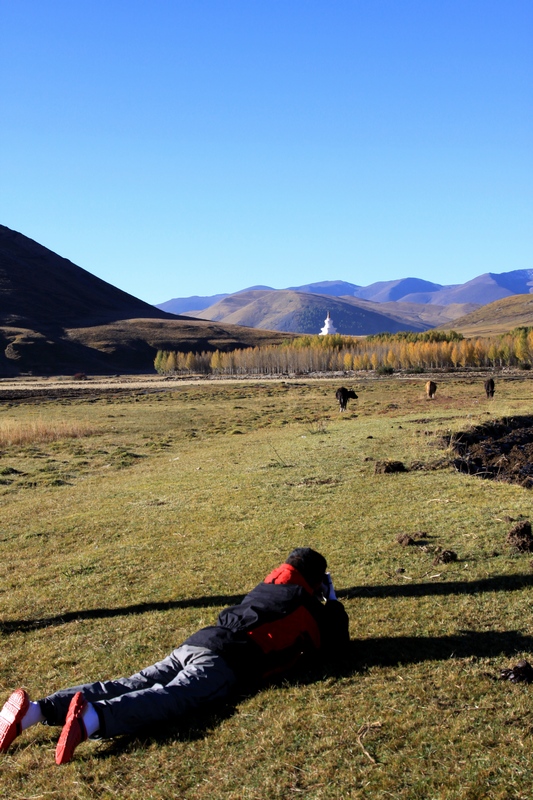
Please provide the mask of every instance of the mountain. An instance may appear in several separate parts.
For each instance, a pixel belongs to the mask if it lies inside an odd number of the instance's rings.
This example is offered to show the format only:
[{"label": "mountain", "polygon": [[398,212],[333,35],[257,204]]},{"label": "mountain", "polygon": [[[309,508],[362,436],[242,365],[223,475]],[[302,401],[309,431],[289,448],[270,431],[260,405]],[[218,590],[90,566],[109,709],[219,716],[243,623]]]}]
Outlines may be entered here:
[{"label": "mountain", "polygon": [[292,287],[288,287],[289,290],[307,293],[326,295],[335,297],[348,296],[352,295],[357,296],[357,291],[362,288],[354,284],[338,280],[336,281],[326,281],[308,284],[302,286]]},{"label": "mountain", "polygon": [[365,287],[360,287],[355,291],[355,296],[375,302],[386,302],[403,300],[406,302],[417,302],[408,299],[411,295],[426,293],[436,293],[443,289],[441,285],[415,278],[406,278],[398,280],[385,282],[377,282]]},{"label": "mountain", "polygon": [[338,297],[285,290],[256,290],[237,293],[227,296],[209,308],[194,313],[195,317],[231,324],[245,325],[257,328],[302,333],[318,333],[323,326],[325,317],[329,310],[338,333],[349,335],[365,335],[378,332],[395,332],[401,330],[423,331],[439,325],[448,323],[474,310],[477,306],[470,304],[451,304],[447,306],[427,305],[398,302],[378,303],[349,296]]},{"label": "mountain", "polygon": [[475,278],[461,285],[453,287],[444,287],[428,302],[438,302],[439,304],[460,303],[468,302],[484,305],[509,296],[521,294],[528,294],[532,292],[533,282],[533,270],[516,270],[510,272],[498,274],[486,273]]},{"label": "mountain", "polygon": [[402,279],[398,281],[379,282],[357,289],[354,296],[378,302],[400,301],[414,303],[445,305],[465,303],[483,305],[511,295],[532,293],[533,287],[533,270],[517,270],[499,274],[485,273],[463,284],[444,286],[413,278]]},{"label": "mountain", "polygon": [[[213,305],[219,301],[229,296],[228,293],[208,296],[192,296],[185,298],[175,298],[155,306],[157,308],[173,314],[182,314],[186,312],[190,315],[196,311],[200,311]],[[272,287],[260,285],[241,290],[236,294],[258,289],[263,290],[263,289],[273,291]]]},{"label": "mountain", "polygon": [[[339,280],[312,283],[283,290],[274,290],[269,287],[251,287],[272,291],[295,291],[308,294],[317,294],[346,299],[355,298],[381,304],[392,303],[401,303],[443,307],[450,306],[449,318],[453,319],[458,316],[461,306],[470,309],[514,294],[528,294],[533,292],[533,270],[516,270],[499,274],[485,273],[463,284],[445,286],[413,277],[390,281],[376,282],[365,287]],[[222,300],[236,295],[218,295],[201,299],[206,303],[193,309],[188,305],[187,311],[205,311]],[[158,308],[182,313],[186,312],[185,304],[190,298],[177,298],[167,304],[158,304]],[[427,321],[434,316],[430,312],[426,312]],[[209,312],[198,316],[210,319]],[[438,311],[435,317],[441,316],[443,312]],[[390,313],[382,308],[381,313]],[[249,290],[242,290],[245,295]]]},{"label": "mountain", "polygon": [[353,298],[344,297],[342,300],[362,307],[366,307],[396,319],[404,324],[408,323],[423,325],[427,329],[442,325],[447,327],[458,318],[470,313],[478,308],[477,304],[461,303],[455,303],[447,305],[425,304],[400,301],[394,301],[379,303]]},{"label": "mountain", "polygon": [[[188,351],[223,350],[277,343],[300,332],[319,333],[328,310],[339,333],[358,335],[405,330],[422,331],[436,326],[456,328],[468,335],[480,335],[533,323],[533,270],[518,270],[500,274],[486,273],[465,284],[447,287],[413,278],[376,283],[366,288],[342,281],[327,281],[281,290],[259,285],[233,294],[191,299],[192,305],[217,299],[207,307],[176,315],[148,304],[102,280],[27,237],[0,225],[0,377],[24,373],[51,374],[82,372],[151,372],[157,349]],[[473,312],[476,303],[485,306]]]},{"label": "mountain", "polygon": [[[533,294],[522,294],[518,295],[512,295],[483,306],[464,316],[453,321],[453,329],[468,337],[482,337],[505,333],[517,327],[524,326],[533,326]],[[447,327],[441,324],[440,328]]]},{"label": "mountain", "polygon": [[[192,313],[196,311],[201,311],[216,304],[221,300],[230,296],[228,293],[208,296],[193,296],[182,298],[175,298],[156,305],[158,309],[175,314]],[[288,287],[293,291],[322,294],[334,296],[353,295],[358,286],[342,281],[326,281],[318,283],[313,283],[297,287]],[[260,285],[237,291],[234,295],[243,294],[251,291],[260,290],[277,291],[272,287]]]},{"label": "mountain", "polygon": [[172,314],[182,314],[185,312],[192,312],[202,310],[212,305],[222,299],[228,296],[228,294],[219,294],[210,296],[192,296],[184,298],[175,298],[157,305],[156,308]]},{"label": "mountain", "polygon": [[14,375],[26,372],[49,374],[62,372],[95,372],[152,371],[157,349],[196,350],[232,349],[239,347],[273,343],[287,337],[278,333],[240,328],[169,314],[118,289],[22,234],[0,225],[0,375]]},{"label": "mountain", "polygon": [[62,326],[81,321],[88,325],[130,318],[170,318],[164,312],[118,289],[27,237],[0,224],[0,324],[19,325],[38,329],[44,325]]},{"label": "mountain", "polygon": [[286,290],[257,290],[230,295],[207,309],[196,313],[199,317],[219,321],[225,324],[235,324],[258,328],[297,333],[318,333],[323,326],[328,310],[338,332],[347,335],[366,335],[385,331],[394,332],[402,330],[423,331],[434,326],[438,322],[427,323],[411,311],[403,317],[400,311],[382,310],[381,305],[348,297],[339,297]]}]

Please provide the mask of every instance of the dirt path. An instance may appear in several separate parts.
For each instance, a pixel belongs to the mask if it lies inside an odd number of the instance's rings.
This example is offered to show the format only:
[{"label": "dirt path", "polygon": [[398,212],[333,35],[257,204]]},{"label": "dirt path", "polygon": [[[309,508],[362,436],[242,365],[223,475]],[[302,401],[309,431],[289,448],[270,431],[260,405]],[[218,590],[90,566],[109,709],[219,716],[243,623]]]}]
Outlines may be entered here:
[{"label": "dirt path", "polygon": [[[88,397],[105,394],[123,394],[138,392],[154,393],[175,390],[178,386],[191,385],[250,383],[285,382],[289,379],[285,377],[258,376],[211,378],[151,375],[125,375],[123,376],[96,376],[80,380],[76,380],[71,377],[54,377],[50,378],[38,377],[8,378],[0,379],[0,403],[21,400],[31,400],[40,401],[49,399],[74,398]],[[304,383],[310,381],[310,376],[302,378],[290,378],[291,383]],[[320,379],[336,380],[334,376],[324,377]]]}]

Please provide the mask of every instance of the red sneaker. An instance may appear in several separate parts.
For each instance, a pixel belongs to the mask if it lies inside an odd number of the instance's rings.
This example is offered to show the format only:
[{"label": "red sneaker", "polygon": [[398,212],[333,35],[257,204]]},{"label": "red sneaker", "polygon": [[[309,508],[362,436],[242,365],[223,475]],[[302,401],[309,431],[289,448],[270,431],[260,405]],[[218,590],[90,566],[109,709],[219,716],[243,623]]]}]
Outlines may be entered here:
[{"label": "red sneaker", "polygon": [[21,732],[21,721],[25,715],[29,707],[29,698],[25,690],[21,688],[13,692],[0,711],[0,752],[6,752],[12,742]]},{"label": "red sneaker", "polygon": [[82,715],[87,706],[87,702],[81,692],[77,692],[71,700],[64,725],[56,748],[55,758],[56,764],[60,765],[69,762],[72,758],[76,747],[88,738],[86,729],[82,719]]}]

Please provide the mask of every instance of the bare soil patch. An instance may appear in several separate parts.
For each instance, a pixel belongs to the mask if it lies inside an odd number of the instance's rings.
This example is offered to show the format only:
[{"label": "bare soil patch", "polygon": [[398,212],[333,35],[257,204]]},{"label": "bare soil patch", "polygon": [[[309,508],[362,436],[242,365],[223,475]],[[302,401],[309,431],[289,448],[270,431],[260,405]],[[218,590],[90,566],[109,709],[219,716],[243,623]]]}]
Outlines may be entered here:
[{"label": "bare soil patch", "polygon": [[414,545],[418,544],[423,545],[427,545],[428,534],[422,531],[418,531],[410,534],[406,533],[402,533],[398,534],[396,540],[401,546],[405,547]]},{"label": "bare soil patch", "polygon": [[404,463],[399,461],[377,461],[375,465],[375,474],[386,474],[393,473],[404,472],[408,471]]},{"label": "bare soil patch", "polygon": [[442,549],[439,547],[436,551],[436,555],[433,563],[434,565],[450,563],[458,560],[458,556],[456,552],[452,550],[446,549]]},{"label": "bare soil patch", "polygon": [[533,488],[533,415],[513,417],[486,423],[470,430],[448,436],[445,440],[457,454],[452,464],[460,472],[485,478],[518,484],[526,488]]},{"label": "bare soil patch", "polygon": [[507,537],[507,544],[515,548],[521,552],[533,552],[533,537],[531,525],[528,519],[519,522],[512,528]]}]

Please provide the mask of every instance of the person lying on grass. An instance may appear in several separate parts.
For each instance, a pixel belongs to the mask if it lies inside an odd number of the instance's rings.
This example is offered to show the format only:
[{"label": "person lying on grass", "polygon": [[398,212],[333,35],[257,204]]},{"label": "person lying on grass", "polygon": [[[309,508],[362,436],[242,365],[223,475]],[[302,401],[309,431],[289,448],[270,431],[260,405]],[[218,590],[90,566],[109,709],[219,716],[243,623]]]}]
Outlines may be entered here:
[{"label": "person lying on grass", "polygon": [[348,617],[343,605],[337,599],[325,558],[315,550],[305,547],[293,549],[285,562],[273,571],[238,604],[220,612],[216,625],[204,628],[191,636],[166,658],[128,678],[86,684],[59,691],[37,702],[31,702],[25,690],[21,688],[12,693],[0,712],[0,751],[5,752],[16,737],[25,729],[39,722],[63,726],[56,749],[55,760],[58,765],[71,760],[76,747],[88,738],[103,738],[135,733],[146,726],[175,720],[185,713],[210,703],[228,698],[235,690],[287,671],[313,654],[339,649],[349,642]]}]

